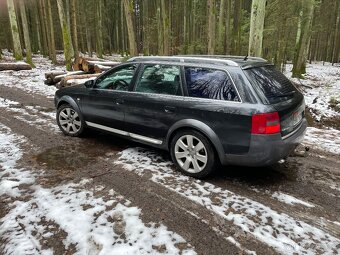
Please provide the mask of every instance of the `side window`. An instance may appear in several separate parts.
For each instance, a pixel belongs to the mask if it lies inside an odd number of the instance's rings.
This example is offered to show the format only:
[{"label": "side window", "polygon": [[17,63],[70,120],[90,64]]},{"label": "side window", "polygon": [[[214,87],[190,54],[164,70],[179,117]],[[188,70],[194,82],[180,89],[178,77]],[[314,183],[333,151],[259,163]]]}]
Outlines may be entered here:
[{"label": "side window", "polygon": [[118,90],[123,91],[127,91],[129,86],[131,82],[137,67],[136,65],[129,65],[121,68],[117,70],[112,70],[112,71],[105,74],[96,81],[96,87],[101,89]]},{"label": "side window", "polygon": [[224,71],[213,69],[204,68],[196,67],[185,67],[185,74],[188,92],[190,97],[196,97],[214,99],[220,100],[235,101],[240,101],[238,96],[234,88],[231,80],[228,74]]},{"label": "side window", "polygon": [[138,82],[135,89],[136,92],[151,93],[159,94],[176,95],[182,95],[181,85],[180,80],[180,69],[178,66],[166,65],[161,65],[155,64],[157,65],[146,65]]}]

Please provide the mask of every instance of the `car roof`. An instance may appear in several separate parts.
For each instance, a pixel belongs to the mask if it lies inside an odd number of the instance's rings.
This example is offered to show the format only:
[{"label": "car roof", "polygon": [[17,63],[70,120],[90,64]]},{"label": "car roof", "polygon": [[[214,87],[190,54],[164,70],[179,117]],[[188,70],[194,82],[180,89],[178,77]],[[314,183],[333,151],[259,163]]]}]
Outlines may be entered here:
[{"label": "car roof", "polygon": [[236,66],[243,68],[241,69],[246,69],[261,66],[270,65],[272,64],[262,58],[255,57],[241,56],[217,55],[178,55],[174,56],[142,56],[130,58],[128,61],[131,62],[150,62],[154,61],[161,62],[172,62],[191,63],[215,65]]}]

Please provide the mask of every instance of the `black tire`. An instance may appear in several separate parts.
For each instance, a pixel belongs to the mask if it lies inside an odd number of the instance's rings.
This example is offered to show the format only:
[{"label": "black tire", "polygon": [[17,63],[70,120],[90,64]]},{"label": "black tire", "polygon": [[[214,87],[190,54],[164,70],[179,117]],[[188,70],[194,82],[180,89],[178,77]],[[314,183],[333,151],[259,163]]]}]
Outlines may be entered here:
[{"label": "black tire", "polygon": [[[58,108],[56,117],[57,123],[60,129],[64,134],[68,136],[77,137],[81,135],[84,131],[85,127],[85,122],[82,117],[80,113],[70,105],[68,104],[63,104]],[[70,114],[66,114],[69,110]]]},{"label": "black tire", "polygon": [[[170,151],[171,157],[174,163],[179,170],[183,173],[189,176],[200,179],[205,177],[212,173],[217,165],[217,162],[214,161],[217,160],[214,148],[206,136],[195,130],[181,130],[174,135],[171,141],[170,147]],[[192,138],[192,147],[189,151],[189,145],[190,135]],[[188,151],[185,151],[181,146],[185,146],[185,144]],[[204,154],[206,157],[206,163],[204,163]],[[200,149],[202,146],[199,142],[203,144],[204,148]],[[184,143],[181,145],[181,141]],[[189,167],[187,168],[188,163]]]}]

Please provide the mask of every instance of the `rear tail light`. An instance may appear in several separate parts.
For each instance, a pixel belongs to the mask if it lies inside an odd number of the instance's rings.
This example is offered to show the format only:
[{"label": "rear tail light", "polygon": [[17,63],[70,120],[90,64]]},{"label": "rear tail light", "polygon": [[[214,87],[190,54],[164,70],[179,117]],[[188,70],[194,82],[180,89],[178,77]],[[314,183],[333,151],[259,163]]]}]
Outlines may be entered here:
[{"label": "rear tail light", "polygon": [[270,113],[256,114],[252,116],[252,134],[271,134],[280,133],[280,121],[279,117],[278,112],[274,112]]}]

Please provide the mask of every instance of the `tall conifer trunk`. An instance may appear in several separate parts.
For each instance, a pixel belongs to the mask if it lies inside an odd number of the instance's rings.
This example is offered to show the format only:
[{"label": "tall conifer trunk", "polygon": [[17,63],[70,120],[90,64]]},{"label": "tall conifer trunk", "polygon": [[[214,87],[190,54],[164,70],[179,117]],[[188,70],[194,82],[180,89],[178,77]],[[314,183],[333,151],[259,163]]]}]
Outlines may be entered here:
[{"label": "tall conifer trunk", "polygon": [[72,40],[70,30],[67,21],[64,8],[63,5],[63,0],[57,0],[57,4],[58,8],[59,16],[61,27],[63,38],[64,52],[66,63],[66,69],[71,71],[72,67],[72,63],[73,51]]},{"label": "tall conifer trunk", "polygon": [[129,48],[130,54],[131,56],[135,56],[138,54],[136,41],[136,37],[134,29],[133,20],[133,3],[129,0],[124,0],[124,6],[125,16],[127,25],[129,44]]},{"label": "tall conifer trunk", "polygon": [[16,60],[21,60],[23,59],[19,33],[17,21],[14,4],[13,0],[7,0],[7,3],[9,16],[11,28],[11,30],[13,41],[14,56]]},{"label": "tall conifer trunk", "polygon": [[266,0],[253,0],[252,2],[251,15],[250,23],[250,27],[249,46],[248,55],[252,56],[261,57],[262,55],[262,49],[263,31],[264,27],[265,11]]},{"label": "tall conifer trunk", "polygon": [[34,66],[32,59],[31,41],[30,39],[28,25],[27,21],[25,5],[25,1],[21,1],[20,4],[20,11],[23,29],[24,38],[26,53],[26,62],[32,66],[33,68]]},{"label": "tall conifer trunk", "polygon": [[293,68],[292,75],[294,77],[302,77],[302,74],[306,73],[306,56],[307,56],[310,37],[311,29],[311,23],[314,11],[315,1],[316,0],[304,0],[303,5],[304,10],[303,11],[303,15],[299,16],[301,17],[301,33],[299,34],[299,38],[297,38],[297,42],[293,64]]},{"label": "tall conifer trunk", "polygon": [[54,31],[54,27],[52,13],[51,0],[47,0],[47,12],[49,29],[50,43],[50,55],[52,62],[53,63],[57,63],[56,57],[55,40]]},{"label": "tall conifer trunk", "polygon": [[215,45],[216,37],[215,39],[216,23],[216,11],[215,0],[208,0],[208,16],[209,14],[208,23],[208,54],[209,54],[213,55],[215,52]]}]

